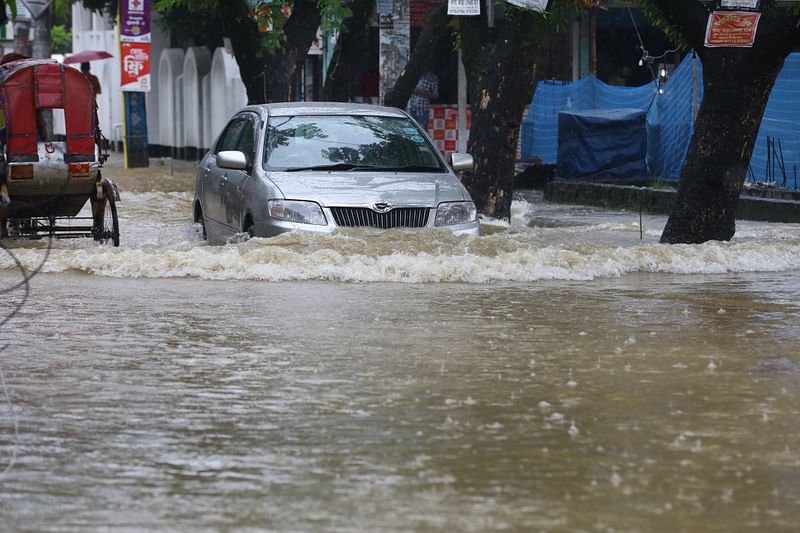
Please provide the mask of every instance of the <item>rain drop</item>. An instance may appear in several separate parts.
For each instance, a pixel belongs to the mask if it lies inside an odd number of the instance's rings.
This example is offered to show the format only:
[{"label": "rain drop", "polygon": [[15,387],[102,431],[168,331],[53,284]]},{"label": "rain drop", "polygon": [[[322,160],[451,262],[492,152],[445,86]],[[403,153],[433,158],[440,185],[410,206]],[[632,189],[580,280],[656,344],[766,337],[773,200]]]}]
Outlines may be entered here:
[{"label": "rain drop", "polygon": [[572,421],[569,429],[568,430],[569,435],[574,438],[578,435],[579,431],[577,427],[575,425],[574,421]]}]

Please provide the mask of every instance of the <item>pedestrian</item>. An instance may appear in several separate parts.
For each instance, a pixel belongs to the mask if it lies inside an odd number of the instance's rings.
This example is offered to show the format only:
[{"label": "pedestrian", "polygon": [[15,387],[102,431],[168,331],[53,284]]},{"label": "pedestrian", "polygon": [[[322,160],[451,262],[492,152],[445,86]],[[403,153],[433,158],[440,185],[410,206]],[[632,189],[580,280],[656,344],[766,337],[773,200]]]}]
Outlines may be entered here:
[{"label": "pedestrian", "polygon": [[431,100],[438,98],[439,83],[437,75],[431,71],[427,71],[419,80],[411,96],[408,101],[407,108],[408,113],[414,118],[421,127],[427,131],[428,127],[430,107]]},{"label": "pedestrian", "polygon": [[92,87],[95,98],[99,94],[101,93],[101,87],[100,83],[98,79],[95,75],[91,73],[90,68],[90,62],[83,62],[80,66],[80,70],[87,79]]}]

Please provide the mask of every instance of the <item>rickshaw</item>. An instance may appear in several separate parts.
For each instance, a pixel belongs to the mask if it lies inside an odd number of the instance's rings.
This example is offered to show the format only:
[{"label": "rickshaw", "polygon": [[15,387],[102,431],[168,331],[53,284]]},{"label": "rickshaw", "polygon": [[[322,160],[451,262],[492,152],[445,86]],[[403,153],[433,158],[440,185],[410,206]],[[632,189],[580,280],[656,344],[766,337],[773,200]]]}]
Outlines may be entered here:
[{"label": "rickshaw", "polygon": [[[107,157],[104,140],[97,123],[95,96],[90,83],[79,70],[53,60],[37,59],[21,59],[0,65],[0,110],[4,115],[4,128],[0,130],[0,237],[18,239],[93,237],[98,242],[119,245],[119,226],[117,210],[119,191],[113,181],[101,176],[101,168]],[[64,135],[54,136],[49,125],[56,113],[63,113]],[[79,216],[88,200],[91,204],[91,216]]]}]

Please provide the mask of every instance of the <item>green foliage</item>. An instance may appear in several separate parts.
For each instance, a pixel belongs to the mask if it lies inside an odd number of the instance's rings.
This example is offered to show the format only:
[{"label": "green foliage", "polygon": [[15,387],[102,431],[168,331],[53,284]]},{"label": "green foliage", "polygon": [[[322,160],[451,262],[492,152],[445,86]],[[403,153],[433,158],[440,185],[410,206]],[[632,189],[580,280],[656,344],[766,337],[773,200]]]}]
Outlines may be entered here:
[{"label": "green foliage", "polygon": [[53,53],[58,53],[63,54],[71,51],[72,39],[72,33],[63,25],[54,25],[51,29],[51,44]]},{"label": "green foliage", "polygon": [[60,25],[67,27],[71,26],[71,0],[53,0],[53,26]]},{"label": "green foliage", "polygon": [[[210,45],[218,45],[226,31],[237,31],[236,28],[220,28],[221,11],[229,7],[231,1],[243,2],[246,0],[156,0],[154,6],[157,12],[163,15],[166,23],[178,39]],[[261,51],[256,55],[271,54],[278,52],[287,40],[283,29],[291,15],[291,0],[267,0],[258,10],[254,10],[250,21],[240,21],[241,24],[252,23],[264,28],[270,27],[270,31],[260,32]],[[352,10],[345,4],[346,0],[316,0],[321,14],[321,26],[326,30],[339,29],[347,18],[352,17]]]},{"label": "green foliage", "polygon": [[332,31],[337,30],[342,27],[344,21],[352,16],[352,10],[345,4],[343,0],[317,0],[317,4],[320,10],[321,16],[321,26],[324,31]]},{"label": "green foliage", "polygon": [[6,5],[9,9],[11,13],[11,17],[12,19],[16,18],[17,14],[17,9],[16,0],[6,0]]}]

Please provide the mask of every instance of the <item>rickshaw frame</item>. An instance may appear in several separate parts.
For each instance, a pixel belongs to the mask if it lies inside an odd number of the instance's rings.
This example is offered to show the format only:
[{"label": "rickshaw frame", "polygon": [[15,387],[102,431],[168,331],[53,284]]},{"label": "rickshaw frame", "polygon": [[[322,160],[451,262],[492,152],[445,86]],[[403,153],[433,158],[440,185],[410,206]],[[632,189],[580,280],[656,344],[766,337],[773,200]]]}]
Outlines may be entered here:
[{"label": "rickshaw frame", "polygon": [[[119,225],[116,205],[119,200],[119,189],[113,181],[102,176],[101,168],[108,156],[105,150],[105,141],[98,126],[94,91],[85,76],[77,69],[52,60],[38,59],[21,59],[0,65],[0,110],[3,114],[4,128],[0,128],[0,238],[32,239],[45,237],[62,238],[91,237],[98,242],[119,245]],[[65,134],[57,138],[51,133],[46,114],[59,109],[64,111]],[[91,217],[79,215],[88,200],[91,204]]]}]

